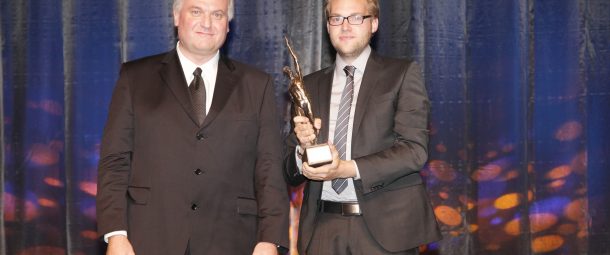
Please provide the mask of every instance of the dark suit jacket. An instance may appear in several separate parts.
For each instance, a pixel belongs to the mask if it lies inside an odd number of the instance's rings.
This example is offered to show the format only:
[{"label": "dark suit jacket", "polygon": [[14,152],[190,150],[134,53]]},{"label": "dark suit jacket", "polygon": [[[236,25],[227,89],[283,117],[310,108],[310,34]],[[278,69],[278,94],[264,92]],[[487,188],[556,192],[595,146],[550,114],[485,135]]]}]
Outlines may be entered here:
[{"label": "dark suit jacket", "polygon": [[223,57],[219,61],[217,78],[212,105],[202,127],[198,126],[194,117],[187,86],[177,53],[174,49],[167,53],[149,57],[123,64],[111,102],[109,115],[103,135],[98,173],[98,187],[97,205],[98,233],[102,235],[115,230],[127,230],[136,254],[154,255],[183,254],[190,241],[191,254],[250,254],[258,241],[266,241],[288,247],[289,208],[288,195],[282,174],[281,140],[272,79],[269,75],[250,67]]},{"label": "dark suit jacket", "polygon": [[[354,181],[357,197],[362,209],[364,221],[376,241],[387,250],[393,252],[402,251],[440,239],[437,223],[431,207],[419,172],[427,160],[428,131],[427,127],[429,103],[419,66],[415,63],[381,57],[372,52],[366,66],[356,105],[351,143],[352,155],[358,166],[361,179]],[[291,185],[298,185],[307,180],[301,212],[298,248],[302,253],[306,250],[314,229],[323,182],[308,180],[300,175],[295,162],[294,151],[297,141],[293,132],[286,140],[285,159],[285,175]],[[316,72],[304,77],[304,84],[313,101],[312,106],[315,115],[323,120],[319,141],[328,141],[328,120],[331,88],[334,70],[334,66]]]}]

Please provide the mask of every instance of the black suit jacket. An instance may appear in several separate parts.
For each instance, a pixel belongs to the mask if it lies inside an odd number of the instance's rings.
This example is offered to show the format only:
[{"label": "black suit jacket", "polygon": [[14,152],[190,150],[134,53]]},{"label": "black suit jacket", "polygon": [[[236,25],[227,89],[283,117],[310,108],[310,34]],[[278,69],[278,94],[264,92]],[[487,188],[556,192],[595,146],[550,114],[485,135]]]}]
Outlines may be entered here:
[{"label": "black suit jacket", "polygon": [[269,75],[250,67],[223,57],[219,61],[217,79],[211,108],[202,126],[198,126],[192,108],[187,86],[177,53],[173,51],[123,64],[113,95],[102,141],[98,175],[97,218],[99,235],[118,230],[127,230],[136,254],[183,254],[189,242],[192,254],[250,254],[258,241],[266,241],[288,247],[288,229],[289,207],[288,197],[281,170],[281,142],[272,79]]},{"label": "black suit jacket", "polygon": [[[417,63],[381,57],[372,52],[367,62],[356,105],[351,143],[352,155],[358,166],[361,179],[354,181],[357,197],[362,209],[364,221],[375,239],[382,247],[392,252],[402,251],[440,239],[440,233],[419,172],[427,160],[428,131],[427,127],[429,108],[429,102],[419,67]],[[284,168],[286,177],[290,184],[297,185],[307,180],[301,211],[298,250],[304,252],[311,239],[316,220],[323,182],[308,180],[300,174],[296,166],[294,150],[297,142],[294,132],[286,140]],[[334,66],[316,72],[304,77],[304,84],[313,101],[312,106],[315,115],[322,119],[322,127],[319,141],[326,141],[328,137],[328,119],[330,107],[330,95],[334,70]]]}]

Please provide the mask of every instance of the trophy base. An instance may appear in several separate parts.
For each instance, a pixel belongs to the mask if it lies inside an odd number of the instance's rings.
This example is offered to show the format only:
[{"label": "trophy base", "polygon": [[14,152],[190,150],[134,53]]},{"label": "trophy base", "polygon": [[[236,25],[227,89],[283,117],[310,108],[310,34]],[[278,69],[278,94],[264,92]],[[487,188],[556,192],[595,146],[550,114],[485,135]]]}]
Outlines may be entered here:
[{"label": "trophy base", "polygon": [[303,161],[308,163],[308,165],[314,167],[318,167],[332,162],[332,155],[330,147],[328,144],[319,144],[313,145],[308,147],[304,149]]}]

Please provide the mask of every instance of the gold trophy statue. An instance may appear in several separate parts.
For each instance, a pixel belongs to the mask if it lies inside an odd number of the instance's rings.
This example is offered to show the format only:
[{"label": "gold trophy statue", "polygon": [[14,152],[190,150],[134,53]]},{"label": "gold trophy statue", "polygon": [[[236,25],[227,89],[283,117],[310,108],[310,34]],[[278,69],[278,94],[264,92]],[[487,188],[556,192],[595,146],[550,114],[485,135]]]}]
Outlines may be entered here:
[{"label": "gold trophy statue", "polygon": [[[284,37],[289,51],[293,59],[296,70],[294,72],[287,66],[283,67],[283,72],[289,76],[290,82],[288,90],[292,103],[292,116],[306,116],[313,125],[315,118],[311,106],[311,101],[304,87],[303,78],[300,66],[298,62],[298,58],[293,50],[287,37]],[[330,148],[328,144],[317,144],[317,139],[320,131],[316,129],[315,134],[316,138],[314,139],[313,144],[305,148],[302,157],[303,162],[307,162],[309,166],[317,167],[332,162],[332,156]]]}]

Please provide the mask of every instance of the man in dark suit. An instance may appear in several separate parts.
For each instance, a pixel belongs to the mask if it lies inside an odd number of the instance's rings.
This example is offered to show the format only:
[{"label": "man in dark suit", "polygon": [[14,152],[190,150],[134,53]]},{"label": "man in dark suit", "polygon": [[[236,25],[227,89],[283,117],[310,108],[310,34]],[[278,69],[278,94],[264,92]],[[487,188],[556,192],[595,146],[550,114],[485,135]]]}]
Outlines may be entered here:
[{"label": "man in dark suit", "polygon": [[[326,4],[327,28],[332,44],[337,52],[335,65],[304,77],[304,84],[311,97],[314,115],[321,117],[312,124],[304,117],[293,117],[293,133],[286,139],[285,175],[292,186],[306,182],[300,219],[298,249],[301,255],[386,254],[418,254],[418,246],[440,239],[440,233],[419,172],[427,159],[429,102],[419,67],[417,63],[381,57],[370,50],[369,41],[373,33],[377,31],[379,10],[378,0],[328,0]],[[303,148],[309,146],[315,138],[314,128],[320,130],[318,141],[332,141],[333,163],[317,167],[310,166],[301,159]]]},{"label": "man in dark suit", "polygon": [[281,144],[272,79],[269,75],[244,64],[220,56],[219,51],[229,30],[228,24],[233,15],[233,2],[228,0],[177,0],[174,4],[174,21],[178,31],[179,41],[175,49],[166,53],[129,62],[124,64],[114,91],[102,142],[98,176],[97,218],[99,231],[109,243],[106,254],[132,254],[158,255],[178,254],[278,254],[278,248],[288,247],[288,195],[282,174]]}]

